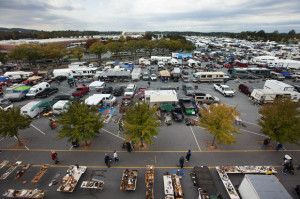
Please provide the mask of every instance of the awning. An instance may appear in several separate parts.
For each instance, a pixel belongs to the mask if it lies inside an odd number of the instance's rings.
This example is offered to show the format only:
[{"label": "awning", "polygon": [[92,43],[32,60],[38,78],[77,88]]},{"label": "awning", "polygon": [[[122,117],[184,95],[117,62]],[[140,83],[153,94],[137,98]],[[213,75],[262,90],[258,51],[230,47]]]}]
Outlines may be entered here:
[{"label": "awning", "polygon": [[170,77],[170,75],[169,71],[165,70],[161,70],[163,71],[160,71],[160,76],[163,77]]},{"label": "awning", "polygon": [[30,77],[26,80],[30,81],[33,81],[41,79],[43,77],[37,76],[33,76],[31,77]]},{"label": "awning", "polygon": [[45,107],[46,108],[51,107],[58,101],[46,101],[41,103],[40,102],[39,107]]}]

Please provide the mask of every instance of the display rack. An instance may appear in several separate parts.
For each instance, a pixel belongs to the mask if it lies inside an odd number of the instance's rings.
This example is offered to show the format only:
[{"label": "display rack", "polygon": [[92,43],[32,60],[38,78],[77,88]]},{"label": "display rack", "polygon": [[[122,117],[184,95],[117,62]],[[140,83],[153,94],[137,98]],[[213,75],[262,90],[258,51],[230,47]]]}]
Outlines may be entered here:
[{"label": "display rack", "polygon": [[228,194],[231,199],[240,199],[240,198],[232,183],[229,178],[227,174],[239,174],[243,173],[248,174],[254,173],[255,174],[265,174],[267,171],[272,170],[273,173],[277,173],[277,171],[271,166],[217,166],[216,169],[223,183]]},{"label": "display rack", "polygon": [[20,171],[17,171],[17,175],[16,175],[15,179],[20,179],[25,173],[32,165],[33,164],[26,164],[25,167],[24,165]]},{"label": "display rack", "polygon": [[133,170],[131,171],[127,169],[126,168],[123,172],[122,177],[120,188],[120,190],[129,190],[131,191],[136,189],[137,177],[138,172],[137,170]]},{"label": "display rack", "polygon": [[10,189],[4,193],[3,196],[7,198],[33,198],[40,199],[44,198],[44,197],[47,192],[46,190],[30,189],[14,190],[16,189]]},{"label": "display rack", "polygon": [[36,175],[31,182],[33,183],[37,183],[42,177],[49,168],[50,166],[50,164],[45,164]]},{"label": "display rack", "polygon": [[87,168],[86,166],[79,166],[71,165],[67,171],[67,173],[63,178],[58,188],[57,187],[57,191],[65,192],[69,192],[69,193],[73,192],[79,180],[83,173],[85,173],[85,172]]},{"label": "display rack", "polygon": [[0,179],[6,179],[19,165],[23,162],[21,161],[17,161],[16,163],[12,164],[12,165],[6,172],[1,175]]},{"label": "display rack", "polygon": [[146,188],[146,199],[154,199],[154,190],[153,192],[154,186],[154,165],[146,165],[146,174],[145,178]]}]

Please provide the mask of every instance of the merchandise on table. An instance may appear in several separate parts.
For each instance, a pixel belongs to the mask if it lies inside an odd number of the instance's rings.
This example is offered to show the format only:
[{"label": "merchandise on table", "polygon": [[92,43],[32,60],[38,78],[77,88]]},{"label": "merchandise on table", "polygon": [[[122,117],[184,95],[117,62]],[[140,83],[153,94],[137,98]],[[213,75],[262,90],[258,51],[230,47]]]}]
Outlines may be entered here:
[{"label": "merchandise on table", "polygon": [[81,188],[96,189],[103,189],[104,187],[104,181],[96,181],[90,180],[92,181],[83,181],[81,185]]},{"label": "merchandise on table", "polygon": [[36,175],[31,182],[33,183],[37,183],[42,177],[48,169],[50,166],[50,164],[45,164]]},{"label": "merchandise on table", "polygon": [[57,191],[68,192],[73,192],[82,174],[85,173],[85,172],[87,168],[86,166],[79,166],[71,165],[67,171],[67,173],[63,178],[58,188],[57,187]]},{"label": "merchandise on table", "polygon": [[136,189],[137,177],[137,170],[133,170],[131,171],[127,169],[123,171],[121,183],[120,190],[134,190]]},{"label": "merchandise on table", "polygon": [[36,198],[43,199],[47,191],[46,190],[30,189],[26,189],[18,190],[10,189],[4,193],[3,196],[9,198]]},{"label": "merchandise on table", "polygon": [[172,177],[172,181],[173,185],[174,193],[175,198],[179,199],[183,199],[183,194],[184,196],[182,189],[180,181],[183,178],[175,174],[173,174]]},{"label": "merchandise on table", "polygon": [[33,164],[26,164],[25,167],[24,165],[20,171],[17,171],[17,175],[16,175],[15,179],[17,179],[21,178],[24,174],[32,165]]},{"label": "merchandise on table", "polygon": [[146,174],[145,178],[146,188],[146,199],[154,199],[154,191],[153,193],[154,185],[154,165],[147,165],[146,168]]},{"label": "merchandise on table", "polygon": [[163,175],[164,189],[165,196],[169,195],[170,196],[174,196],[174,192],[172,180],[171,175]]},{"label": "merchandise on table", "polygon": [[0,179],[6,179],[19,165],[23,162],[21,161],[17,161],[16,163],[12,164],[12,165],[6,172],[1,175]]},{"label": "merchandise on table", "polygon": [[6,167],[6,163],[7,165],[9,161],[8,160],[4,160],[1,164],[0,162],[0,169],[4,167],[5,165]]}]

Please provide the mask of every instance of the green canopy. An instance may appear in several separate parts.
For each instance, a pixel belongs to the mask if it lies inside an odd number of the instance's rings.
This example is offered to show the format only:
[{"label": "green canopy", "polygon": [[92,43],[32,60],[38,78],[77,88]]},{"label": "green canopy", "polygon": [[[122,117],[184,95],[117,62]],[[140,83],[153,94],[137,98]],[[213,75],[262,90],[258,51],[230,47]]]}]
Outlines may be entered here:
[{"label": "green canopy", "polygon": [[44,101],[46,102],[41,102],[43,103],[39,104],[39,107],[45,107],[46,108],[51,107],[58,101]]},{"label": "green canopy", "polygon": [[163,104],[162,106],[161,104],[161,109],[168,111],[176,110],[175,109],[175,107],[170,104]]},{"label": "green canopy", "polygon": [[25,91],[30,89],[32,87],[28,86],[23,86],[13,89],[15,91]]}]

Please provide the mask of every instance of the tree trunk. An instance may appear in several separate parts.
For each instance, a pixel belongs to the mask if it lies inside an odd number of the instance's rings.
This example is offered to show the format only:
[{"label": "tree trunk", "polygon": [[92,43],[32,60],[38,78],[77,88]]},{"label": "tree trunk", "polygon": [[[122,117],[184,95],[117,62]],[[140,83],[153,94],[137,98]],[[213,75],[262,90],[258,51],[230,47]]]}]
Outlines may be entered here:
[{"label": "tree trunk", "polygon": [[215,139],[215,135],[214,138],[211,146],[214,146]]},{"label": "tree trunk", "polygon": [[17,138],[19,145],[21,145],[22,144],[20,140],[17,135],[14,136]]},{"label": "tree trunk", "polygon": [[85,141],[86,146],[88,146],[88,144],[86,140]]},{"label": "tree trunk", "polygon": [[144,146],[143,139],[141,139],[141,147],[143,147]]}]

